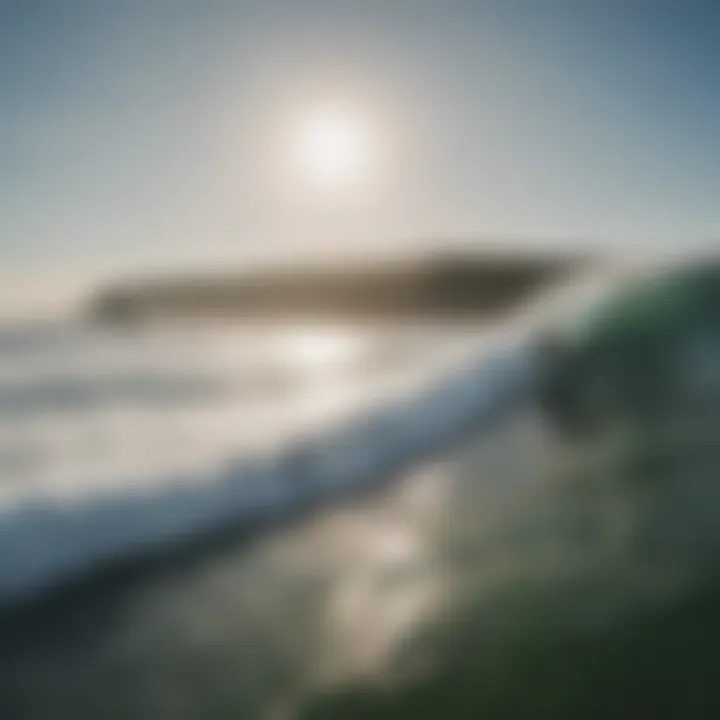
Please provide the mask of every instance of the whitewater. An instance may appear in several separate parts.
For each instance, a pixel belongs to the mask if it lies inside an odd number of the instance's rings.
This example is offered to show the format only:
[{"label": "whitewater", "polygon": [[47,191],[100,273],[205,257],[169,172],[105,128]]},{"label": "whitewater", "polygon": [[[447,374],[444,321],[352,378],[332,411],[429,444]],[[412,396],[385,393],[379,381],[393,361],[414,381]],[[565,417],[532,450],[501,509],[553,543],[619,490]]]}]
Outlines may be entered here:
[{"label": "whitewater", "polygon": [[492,331],[424,327],[386,328],[313,327],[155,328],[127,333],[74,325],[17,327],[0,332],[0,467],[2,507],[0,518],[0,602],[15,601],[119,557],[158,549],[231,525],[260,521],[294,507],[355,489],[426,453],[433,445],[492,411],[523,385],[523,353],[506,347],[501,355]]},{"label": "whitewater", "polygon": [[533,333],[552,315],[604,291],[608,278],[597,277],[535,299],[512,316],[493,323],[434,324],[420,320],[403,324],[239,323],[224,326],[176,324],[130,329],[107,328],[82,322],[15,324],[0,330],[0,605],[17,602],[115,561],[163,551],[222,530],[257,525],[281,515],[376,485],[404,467],[415,466],[439,449],[506,412],[529,393],[537,378]]}]

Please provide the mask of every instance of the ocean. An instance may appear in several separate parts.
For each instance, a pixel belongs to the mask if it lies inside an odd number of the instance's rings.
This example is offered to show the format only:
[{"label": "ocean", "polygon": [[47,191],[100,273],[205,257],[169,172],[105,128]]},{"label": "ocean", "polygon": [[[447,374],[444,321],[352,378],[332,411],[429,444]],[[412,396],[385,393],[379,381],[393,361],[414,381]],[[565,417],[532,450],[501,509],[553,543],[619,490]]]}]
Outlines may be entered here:
[{"label": "ocean", "polygon": [[[321,458],[312,462],[346,465],[346,476],[354,457],[367,464],[374,447],[397,453],[402,445],[398,426],[411,426],[424,411],[403,410],[404,404],[418,401],[451,368],[478,356],[483,334],[470,329],[415,326],[337,327],[318,325],[197,326],[180,325],[120,331],[72,324],[13,328],[0,333],[0,464],[5,556],[0,568],[0,602],[56,584],[92,565],[171,539],[213,530],[214,523],[236,521],[241,511],[254,520],[257,516],[326,493],[319,478],[312,487],[301,457],[311,452]],[[393,446],[379,426],[384,411],[399,437]],[[378,456],[361,475],[372,475],[389,461]],[[343,470],[327,470],[327,483],[340,483]],[[207,507],[195,517],[189,510],[205,503]],[[46,557],[38,545],[47,536]],[[169,522],[166,539],[159,529]],[[448,416],[448,428],[457,424]]]},{"label": "ocean", "polygon": [[558,437],[538,413],[533,394],[536,365],[530,345],[503,327],[417,324],[349,326],[170,326],[115,330],[74,323],[8,327],[0,333],[0,602],[0,718],[339,718],[710,717],[720,708],[714,675],[720,647],[716,454],[713,442],[628,457],[616,448],[582,446]]}]

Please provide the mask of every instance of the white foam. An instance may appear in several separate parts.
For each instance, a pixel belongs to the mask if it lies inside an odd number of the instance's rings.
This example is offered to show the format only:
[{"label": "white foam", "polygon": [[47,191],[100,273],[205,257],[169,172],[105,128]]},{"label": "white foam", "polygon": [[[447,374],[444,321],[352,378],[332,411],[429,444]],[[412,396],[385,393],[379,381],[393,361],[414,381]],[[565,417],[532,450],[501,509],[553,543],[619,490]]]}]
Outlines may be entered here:
[{"label": "white foam", "polygon": [[346,422],[338,429],[319,431],[312,440],[270,456],[225,462],[193,476],[146,478],[133,484],[117,483],[119,489],[62,500],[52,496],[18,498],[0,513],[0,602],[17,601],[116,559],[137,556],[232,526],[261,522],[300,505],[316,502],[376,480],[399,468],[418,461],[422,456],[471,427],[478,426],[521,399],[534,379],[531,353],[519,346],[482,361],[470,363],[425,391],[389,403]]}]

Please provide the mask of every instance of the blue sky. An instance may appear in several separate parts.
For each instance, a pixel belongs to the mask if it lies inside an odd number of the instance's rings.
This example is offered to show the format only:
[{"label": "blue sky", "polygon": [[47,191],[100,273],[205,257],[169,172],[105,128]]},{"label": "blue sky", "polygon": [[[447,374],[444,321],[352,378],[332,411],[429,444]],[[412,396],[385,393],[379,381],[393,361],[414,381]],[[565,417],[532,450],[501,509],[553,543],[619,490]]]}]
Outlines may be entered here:
[{"label": "blue sky", "polygon": [[[0,261],[5,269],[49,269],[65,272],[116,272],[141,268],[242,263],[258,253],[303,253],[313,248],[342,252],[346,247],[405,247],[428,239],[515,236],[537,241],[631,243],[703,242],[720,236],[720,8],[717,3],[688,0],[325,0],[196,0],[0,0]],[[352,198],[313,197],[300,204],[292,194],[279,150],[285,132],[307,107],[338,99],[359,111],[383,137],[381,161],[369,187]]]}]

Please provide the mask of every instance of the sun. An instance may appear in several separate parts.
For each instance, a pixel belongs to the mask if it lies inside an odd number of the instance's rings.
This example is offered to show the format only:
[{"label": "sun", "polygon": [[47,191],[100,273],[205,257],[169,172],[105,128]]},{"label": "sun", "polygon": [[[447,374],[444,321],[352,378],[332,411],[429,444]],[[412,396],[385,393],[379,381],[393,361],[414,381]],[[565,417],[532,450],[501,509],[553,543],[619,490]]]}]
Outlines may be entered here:
[{"label": "sun", "polygon": [[369,130],[359,117],[355,116],[350,112],[336,107],[326,107],[311,112],[302,119],[298,126],[296,154],[299,172],[304,183],[320,185],[329,188],[336,188],[356,183],[364,178],[369,170],[371,155],[371,142]]}]

